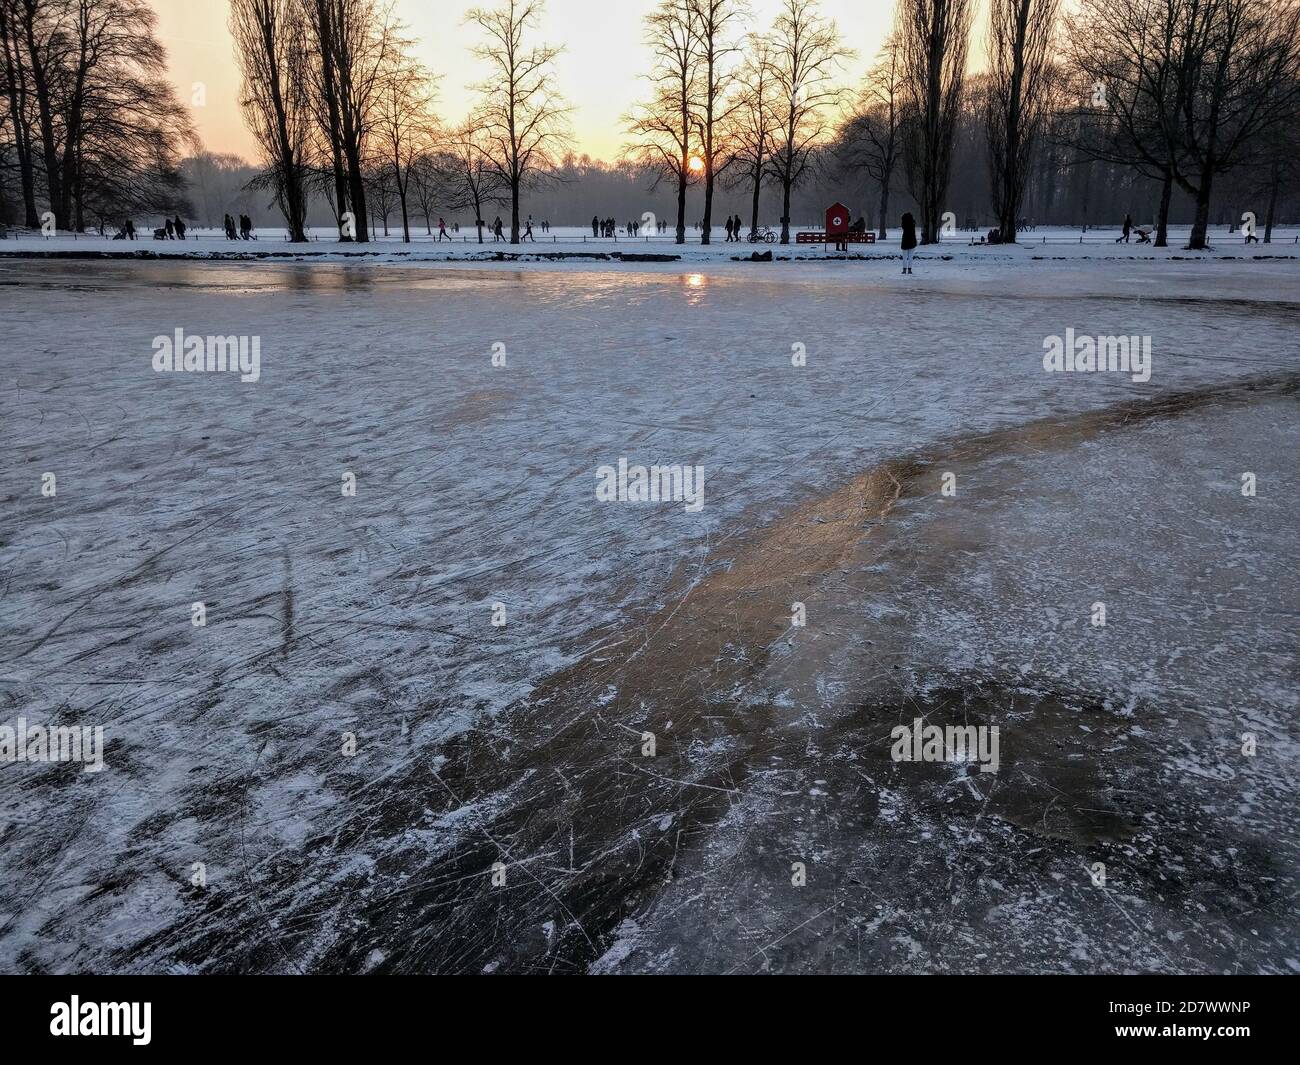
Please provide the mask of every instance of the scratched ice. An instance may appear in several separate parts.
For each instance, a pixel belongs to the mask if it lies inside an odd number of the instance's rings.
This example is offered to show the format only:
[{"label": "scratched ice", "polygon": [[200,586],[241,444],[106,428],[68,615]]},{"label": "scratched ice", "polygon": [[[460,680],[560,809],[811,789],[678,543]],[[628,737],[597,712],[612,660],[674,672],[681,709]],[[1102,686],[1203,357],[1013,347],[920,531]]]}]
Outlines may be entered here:
[{"label": "scratched ice", "polygon": [[[886,264],[500,267],[1,262],[0,719],[104,725],[107,769],[0,763],[0,967],[6,971],[316,971],[1289,970],[1300,968],[1297,706],[1297,263],[950,263],[905,280]],[[889,761],[889,729],[915,717],[1001,726],[1004,768],[995,776]],[[1066,330],[1153,338],[1153,377],[1044,373],[1043,338]],[[705,467],[705,506],[598,502],[595,470],[620,460]],[[261,377],[153,372],[153,337],[185,333],[260,336]],[[1088,623],[1096,601],[1109,609],[1104,630]],[[806,604],[807,627],[790,628],[793,603]]]}]

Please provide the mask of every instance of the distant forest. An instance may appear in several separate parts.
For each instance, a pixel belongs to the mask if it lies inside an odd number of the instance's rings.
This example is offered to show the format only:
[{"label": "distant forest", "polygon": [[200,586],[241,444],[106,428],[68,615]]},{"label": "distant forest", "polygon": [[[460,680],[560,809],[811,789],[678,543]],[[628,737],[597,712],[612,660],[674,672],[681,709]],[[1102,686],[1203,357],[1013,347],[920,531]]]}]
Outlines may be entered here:
[{"label": "distant forest", "polygon": [[883,232],[908,211],[916,216],[922,244],[937,240],[944,226],[998,229],[1002,241],[1035,226],[1155,225],[1155,245],[1165,247],[1168,224],[1191,223],[1189,247],[1205,247],[1210,225],[1235,225],[1250,211],[1267,241],[1274,225],[1300,221],[1300,0],[1070,0],[988,0],[987,72],[968,71],[976,0],[897,0],[893,30],[860,84],[845,84],[845,38],[813,0],[784,0],[771,26],[744,33],[744,0],[661,0],[641,29],[642,96],[623,120],[624,157],[610,164],[575,154],[568,103],[553,89],[564,49],[536,39],[543,0],[500,0],[464,14],[482,40],[475,52],[485,74],[468,115],[453,125],[437,113],[436,78],[384,0],[229,0],[242,113],[259,149],[250,161],[202,151],[187,107],[164,76],[154,11],[146,0],[0,0],[0,225],[89,231],[178,214],[207,227],[242,214],[291,241],[306,240],[312,227],[336,229],[336,239],[361,242],[394,231],[409,241],[442,217],[465,226],[499,216],[516,243],[528,218],[558,226],[589,226],[594,216],[623,226],[651,212],[681,241],[702,222],[706,241],[731,216],[781,229],[818,224],[828,203],[842,200],[867,227]]},{"label": "distant forest", "polygon": [[[1042,144],[1028,186],[1025,219],[1038,226],[1117,226],[1128,213],[1140,223],[1151,223],[1158,211],[1162,184],[1123,165],[1082,157],[1059,145]],[[675,192],[653,172],[630,162],[610,164],[584,156],[567,156],[556,170],[554,181],[523,193],[522,213],[555,226],[589,227],[592,217],[613,217],[620,227],[648,211],[671,223],[675,215]],[[180,163],[194,223],[220,228],[224,213],[248,213],[260,228],[282,229],[285,224],[273,197],[251,186],[261,169],[236,156],[201,153]],[[827,150],[813,174],[793,192],[792,225],[813,227],[821,224],[826,205],[842,201],[873,230],[879,227],[879,184],[843,163],[837,151]],[[950,204],[961,228],[972,225],[983,231],[997,223],[990,204],[990,176],[981,125],[974,121],[956,137]],[[1254,173],[1245,171],[1224,182],[1216,194],[1210,222],[1218,227],[1239,223],[1244,210],[1254,210],[1263,219],[1268,190]],[[729,188],[724,176],[715,204],[715,217],[737,214],[748,224],[751,195],[749,188]],[[433,204],[428,221],[416,210],[415,236],[437,230],[438,216],[467,228],[475,214],[451,204]],[[1300,181],[1280,191],[1276,212],[1279,225],[1300,225]],[[902,212],[918,210],[900,174],[891,191],[890,226],[896,228]],[[1194,218],[1193,198],[1175,189],[1170,206],[1170,224],[1187,226]],[[777,226],[781,209],[779,188],[761,191],[760,223]],[[309,206],[308,226],[333,227],[336,219],[329,201],[321,196]],[[688,226],[702,219],[703,189],[695,185],[687,191]],[[388,231],[400,233],[401,225],[395,206],[388,206]],[[487,221],[508,213],[496,202],[489,205]],[[381,196],[375,221],[377,233],[384,233]]]}]

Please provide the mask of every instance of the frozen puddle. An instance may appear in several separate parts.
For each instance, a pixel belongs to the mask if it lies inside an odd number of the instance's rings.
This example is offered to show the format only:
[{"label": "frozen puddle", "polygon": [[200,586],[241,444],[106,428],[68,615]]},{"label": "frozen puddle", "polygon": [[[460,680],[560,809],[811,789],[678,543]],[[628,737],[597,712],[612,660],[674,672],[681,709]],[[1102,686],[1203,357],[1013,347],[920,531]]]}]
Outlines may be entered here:
[{"label": "frozen puddle", "polygon": [[[596,971],[1281,970],[1297,953],[1296,539],[1294,266],[1151,265],[1142,292],[1104,269],[948,267],[905,289],[888,266],[781,274],[711,266],[707,272],[0,262],[3,477],[0,717],[104,725],[107,770],[86,775],[69,766],[0,766],[0,965],[23,971]],[[1067,330],[1152,337],[1153,380],[1043,373],[1043,337]],[[261,380],[153,373],[150,340],[175,330],[260,336]],[[620,459],[706,468],[705,509],[597,503],[595,470]],[[999,765],[893,761],[891,730],[917,721],[950,728],[999,728]]]}]

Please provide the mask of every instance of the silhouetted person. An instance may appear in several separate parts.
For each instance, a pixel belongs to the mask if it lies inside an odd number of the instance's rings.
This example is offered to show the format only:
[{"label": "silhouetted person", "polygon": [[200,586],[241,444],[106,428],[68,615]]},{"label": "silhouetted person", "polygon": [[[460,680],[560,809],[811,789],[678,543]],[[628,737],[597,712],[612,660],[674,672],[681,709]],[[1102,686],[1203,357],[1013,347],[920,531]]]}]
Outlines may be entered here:
[{"label": "silhouetted person", "polygon": [[1130,214],[1126,214],[1123,224],[1122,231],[1122,235],[1116,239],[1116,243],[1122,242],[1129,243],[1132,229],[1132,222]]},{"label": "silhouetted person", "polygon": [[127,239],[134,241],[136,238],[136,231],[132,219],[128,218],[125,222],[124,229]]},{"label": "silhouetted person", "polygon": [[252,237],[253,225],[249,216],[241,214],[240,219],[240,231],[241,239],[249,241]]},{"label": "silhouetted person", "polygon": [[174,227],[176,235],[176,239],[184,241],[187,229],[187,228],[183,220],[178,215],[174,222]]},{"label": "silhouetted person", "polygon": [[172,219],[168,218],[165,221],[164,231],[167,239],[175,239],[173,224]]},{"label": "silhouetted person", "polygon": [[439,227],[438,242],[440,243],[445,239],[449,241],[452,239],[447,232],[446,224],[443,218],[440,215],[439,220]]},{"label": "silhouetted person", "polygon": [[233,241],[237,239],[234,219],[227,213],[224,217],[224,227],[226,238]]},{"label": "silhouetted person", "polygon": [[913,253],[917,245],[915,219],[910,212],[904,214],[901,219],[902,231],[901,247],[904,260],[903,273],[910,276],[913,272],[912,265]]},{"label": "silhouetted person", "polygon": [[493,226],[494,242],[500,242],[504,240],[503,233],[503,224],[500,216],[497,216],[494,221]]}]

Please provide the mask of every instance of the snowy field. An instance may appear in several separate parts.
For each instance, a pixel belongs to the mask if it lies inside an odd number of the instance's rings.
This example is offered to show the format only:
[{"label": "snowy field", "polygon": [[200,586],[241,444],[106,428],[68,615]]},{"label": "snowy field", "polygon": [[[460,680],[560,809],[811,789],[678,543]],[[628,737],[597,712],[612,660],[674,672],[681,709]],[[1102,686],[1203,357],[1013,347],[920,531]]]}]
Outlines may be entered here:
[{"label": "snowy field", "polygon": [[[557,227],[548,234],[535,227],[535,239],[513,247],[507,241],[495,242],[487,229],[480,245],[475,229],[465,228],[446,242],[426,232],[422,222],[412,224],[412,242],[402,242],[400,221],[366,245],[338,242],[336,230],[311,229],[308,244],[289,245],[283,229],[261,229],[252,241],[229,241],[216,229],[192,228],[184,241],[154,240],[141,225],[134,243],[62,232],[47,238],[29,231],[14,231],[10,240],[0,241],[0,256],[140,256],[220,258],[364,259],[386,261],[481,261],[503,256],[513,259],[598,258],[633,256],[670,256],[685,262],[718,262],[771,252],[774,257],[810,261],[843,259],[844,254],[822,244],[798,244],[793,237],[790,245],[726,241],[722,226],[715,227],[710,245],[702,245],[699,231],[688,229],[686,245],[678,246],[673,235],[593,237],[589,228]],[[1216,225],[1210,232],[1211,249],[1200,252],[1184,251],[1191,230],[1186,226],[1171,227],[1167,249],[1139,243],[1136,234],[1125,244],[1118,227],[1078,228],[1044,227],[1020,234],[1017,246],[978,244],[985,232],[959,231],[945,235],[939,244],[918,250],[918,258],[1006,264],[1038,259],[1128,259],[1146,261],[1192,258],[1290,258],[1300,256],[1300,226],[1277,226],[1269,243],[1246,243],[1242,231]],[[891,227],[887,239],[872,245],[850,245],[849,257],[870,259],[899,258],[900,230]]]},{"label": "snowy field", "polygon": [[[774,265],[727,262],[736,247],[692,248],[681,263],[244,262],[0,260],[0,495],[0,723],[103,726],[103,771],[71,763],[0,763],[0,972],[1300,972],[1300,700],[1297,696],[1300,252],[1286,241],[1242,250],[1238,233],[1204,256],[1118,245],[924,249],[910,278],[891,259]],[[891,730],[915,721],[1000,728],[1000,768],[893,760]],[[599,468],[627,463],[704,467],[702,504],[600,500]],[[176,332],[257,339],[256,374],[155,371],[156,341]],[[1045,344],[1070,335],[1147,338],[1150,380],[1133,373],[1046,372]]]}]

